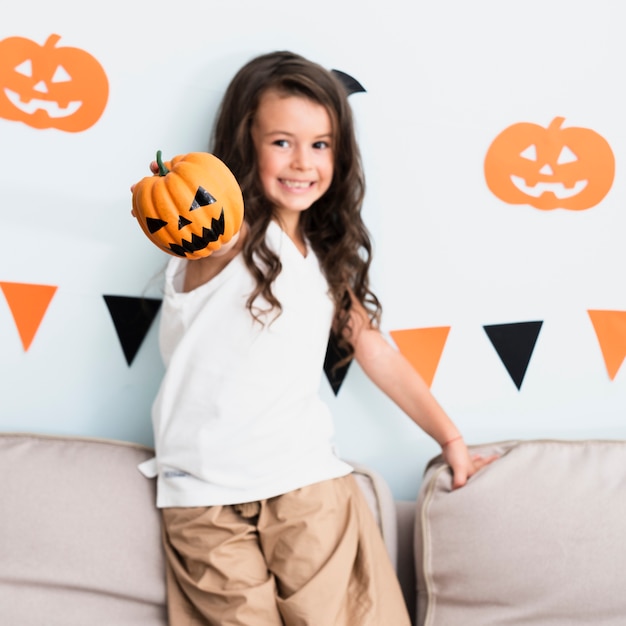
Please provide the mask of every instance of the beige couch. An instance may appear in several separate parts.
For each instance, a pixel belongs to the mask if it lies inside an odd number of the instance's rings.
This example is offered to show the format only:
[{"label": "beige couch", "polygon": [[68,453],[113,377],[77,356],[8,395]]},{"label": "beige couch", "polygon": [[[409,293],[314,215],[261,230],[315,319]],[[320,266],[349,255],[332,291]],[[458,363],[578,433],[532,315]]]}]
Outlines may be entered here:
[{"label": "beige couch", "polygon": [[[0,436],[0,626],[166,626],[164,572],[160,538],[160,519],[155,507],[154,481],[146,480],[137,469],[137,465],[152,455],[152,450],[141,446],[114,441],[8,433]],[[398,538],[395,503],[385,482],[373,472],[357,465],[355,474],[379,523],[392,560],[404,568],[412,568],[411,548],[402,548],[402,558],[398,559]],[[411,542],[413,525],[410,520],[405,526],[405,541]],[[411,577],[407,587],[408,593],[415,594]],[[408,603],[414,607],[413,595]],[[412,506],[406,510],[412,517]]]},{"label": "beige couch", "polygon": [[[499,452],[503,457],[474,476],[465,488],[452,492],[450,471],[437,456],[428,467],[416,502],[394,502],[386,483],[375,473],[357,465],[356,476],[374,513],[399,576],[410,612],[419,626],[625,626],[626,615],[626,441],[524,441],[471,447],[483,453]],[[166,626],[165,598],[159,517],[154,506],[154,483],[137,472],[136,465],[151,456],[151,450],[136,445],[110,441],[22,434],[0,434],[0,626]]]}]

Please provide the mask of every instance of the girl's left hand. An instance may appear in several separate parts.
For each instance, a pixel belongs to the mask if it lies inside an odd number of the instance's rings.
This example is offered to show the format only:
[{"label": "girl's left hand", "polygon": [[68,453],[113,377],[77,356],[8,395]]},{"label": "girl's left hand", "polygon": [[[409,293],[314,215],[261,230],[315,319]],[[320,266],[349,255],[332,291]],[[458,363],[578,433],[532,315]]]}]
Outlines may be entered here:
[{"label": "girl's left hand", "polygon": [[[158,165],[156,161],[152,161],[149,165],[149,168],[153,175],[157,175],[159,171]],[[136,183],[132,185],[131,185],[130,189],[131,193],[133,193]],[[131,208],[131,214],[134,218],[135,216],[134,209]]]},{"label": "girl's left hand", "polygon": [[453,474],[453,479],[452,488],[456,489],[465,485],[468,479],[479,470],[499,458],[496,454],[485,457],[478,454],[470,455],[467,446],[461,437],[444,445],[442,452],[443,460],[451,467]]}]

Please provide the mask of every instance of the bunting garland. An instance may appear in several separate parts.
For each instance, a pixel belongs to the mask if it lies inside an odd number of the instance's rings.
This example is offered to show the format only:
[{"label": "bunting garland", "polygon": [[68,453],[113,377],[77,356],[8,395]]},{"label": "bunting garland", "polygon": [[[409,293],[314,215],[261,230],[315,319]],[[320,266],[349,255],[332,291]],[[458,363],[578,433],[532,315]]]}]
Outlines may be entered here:
[{"label": "bunting garland", "polygon": [[482,326],[517,388],[520,389],[542,325],[542,320],[509,324],[488,325]]},{"label": "bunting garland", "polygon": [[4,294],[16,325],[23,347],[24,351],[28,351],[52,299],[57,289],[55,286],[6,282],[0,282],[0,288]]},{"label": "bunting garland", "polygon": [[390,331],[390,334],[400,351],[419,373],[429,387],[431,386],[450,330],[450,326],[412,329]]},{"label": "bunting garland", "polygon": [[[114,326],[127,365],[131,366],[159,311],[162,301],[156,298],[107,295],[102,296]],[[544,322],[535,320],[501,324],[484,325],[483,329],[515,385],[520,391]],[[57,290],[57,286],[0,281],[0,287],[12,316],[25,353],[29,350]],[[428,386],[432,385],[451,327],[433,327],[391,330],[390,335],[397,347],[421,376]],[[615,379],[626,357],[626,311],[588,309],[588,314],[599,345],[610,381]],[[341,363],[347,354],[339,345],[336,337],[331,334],[325,355],[324,372],[333,392],[337,395],[349,372],[351,360]]]},{"label": "bunting garland", "polygon": [[352,361],[351,359],[342,363],[342,361],[346,358],[347,354],[346,350],[339,343],[338,338],[332,331],[328,343],[323,368],[328,381],[335,395],[337,395],[348,372],[349,367]]},{"label": "bunting garland", "polygon": [[127,364],[131,365],[153,321],[161,306],[161,299],[143,298],[109,295],[104,295],[103,297],[108,308],[118,336]]},{"label": "bunting garland", "polygon": [[610,379],[614,379],[623,362],[626,355],[626,311],[587,310],[597,336],[603,356],[608,374]]}]

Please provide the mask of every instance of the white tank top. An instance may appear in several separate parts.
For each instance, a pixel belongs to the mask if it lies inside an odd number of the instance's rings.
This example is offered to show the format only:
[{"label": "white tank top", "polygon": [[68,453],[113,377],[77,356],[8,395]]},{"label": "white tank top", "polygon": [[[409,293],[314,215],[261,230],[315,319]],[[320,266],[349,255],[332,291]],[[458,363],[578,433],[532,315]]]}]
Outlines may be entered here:
[{"label": "white tank top", "polygon": [[241,503],[276,496],[306,485],[351,473],[352,468],[337,457],[333,448],[333,426],[331,414],[319,394],[333,310],[326,280],[309,245],[305,258],[287,235],[272,221],[266,234],[268,244],[279,256],[283,267],[272,288],[282,307],[281,315],[263,326],[254,321],[245,304],[255,284],[239,253],[214,279],[187,293],[181,292],[186,262],[194,262],[174,257],[167,266],[159,339],[166,372],[152,408],[156,455],[152,463],[142,465],[143,473],[157,475],[157,507],[200,506]]}]

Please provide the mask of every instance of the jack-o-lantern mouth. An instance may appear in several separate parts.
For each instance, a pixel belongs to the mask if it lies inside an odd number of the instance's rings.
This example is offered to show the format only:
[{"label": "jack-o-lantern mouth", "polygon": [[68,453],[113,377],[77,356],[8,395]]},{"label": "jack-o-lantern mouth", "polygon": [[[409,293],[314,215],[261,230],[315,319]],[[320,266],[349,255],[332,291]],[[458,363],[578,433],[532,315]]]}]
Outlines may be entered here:
[{"label": "jack-o-lantern mouth", "polygon": [[[222,207],[219,219],[212,218],[210,228],[202,227],[202,235],[192,233],[191,239],[186,239],[182,238],[180,244],[170,243],[169,248],[171,252],[179,256],[185,257],[187,254],[191,254],[204,249],[211,243],[215,242],[225,233],[225,220],[224,211]],[[146,222],[149,232],[154,233],[168,224],[165,221],[147,217]],[[182,218],[186,223],[179,227],[187,225],[189,221]]]},{"label": "jack-o-lantern mouth", "polygon": [[529,185],[521,176],[511,175],[510,177],[511,181],[518,190],[531,197],[538,198],[545,194],[551,194],[560,200],[576,196],[587,186],[588,180],[578,180],[572,187],[567,187],[561,182],[539,182],[534,185]]},{"label": "jack-o-lantern mouth", "polygon": [[28,115],[32,115],[40,110],[44,110],[50,118],[59,118],[68,117],[75,114],[79,110],[82,105],[82,101],[70,101],[65,107],[61,107],[58,102],[33,98],[27,102],[23,102],[18,93],[17,93],[5,87],[4,93],[13,106],[22,112]]}]

